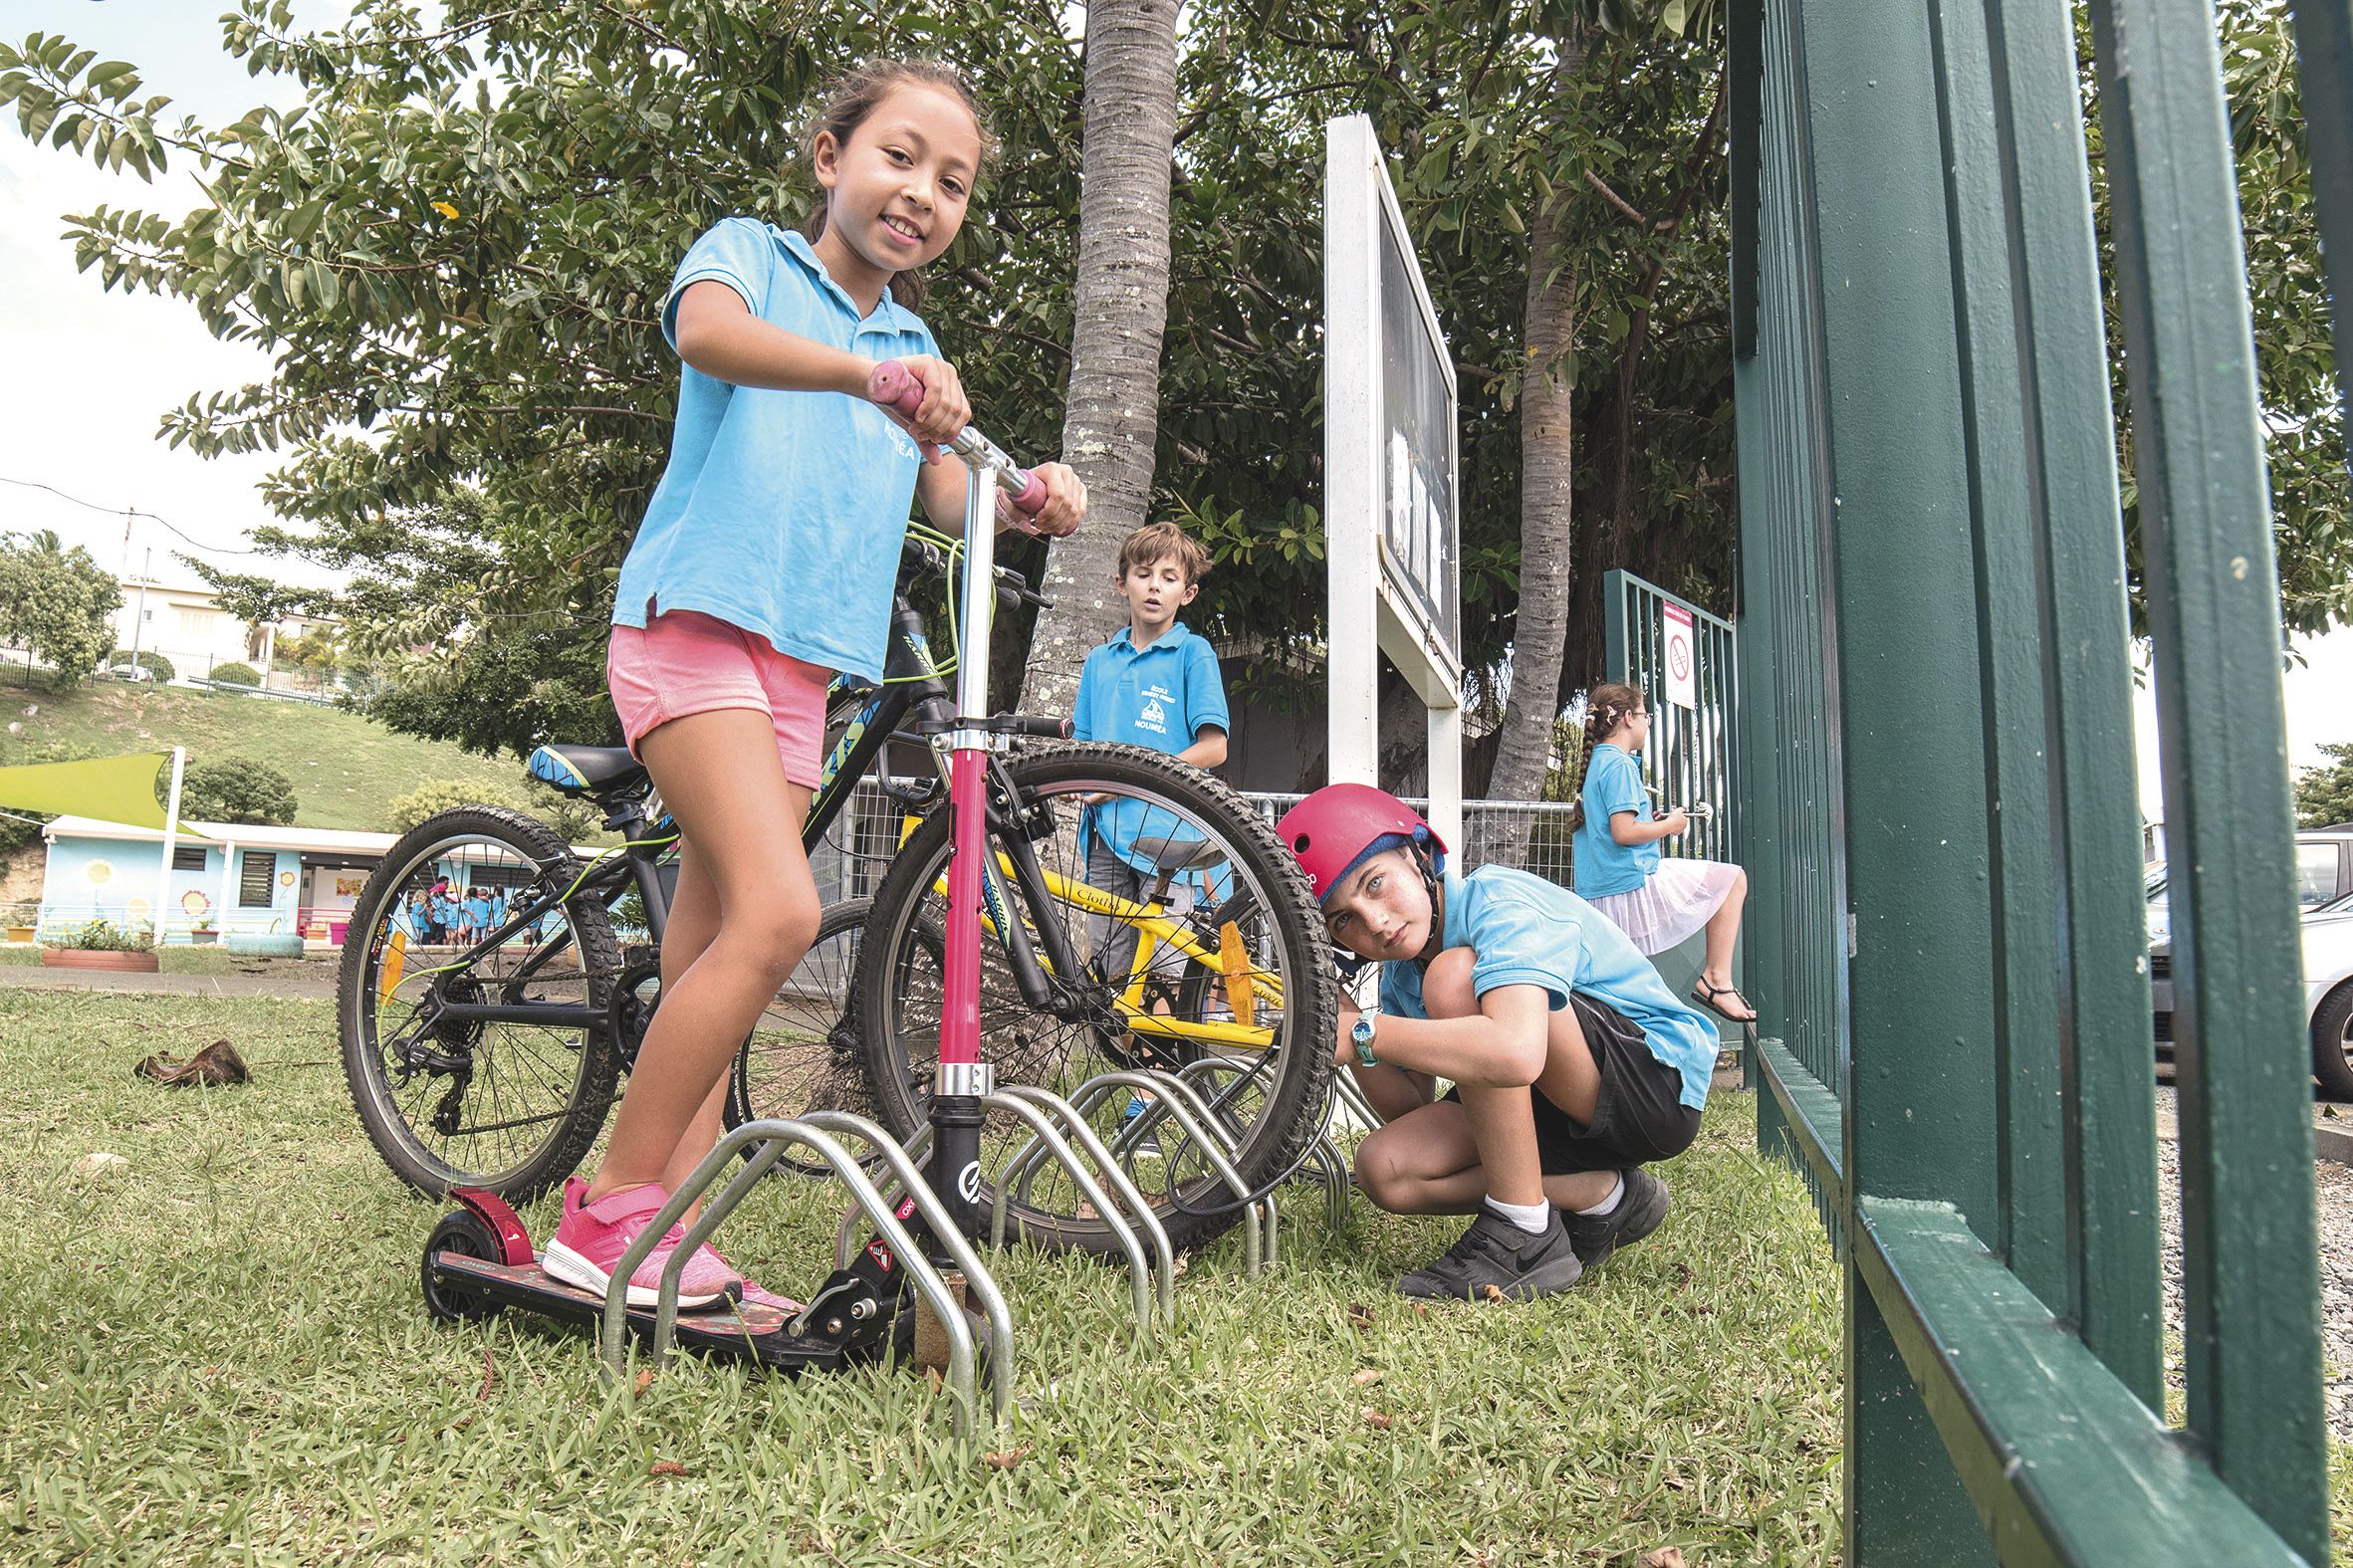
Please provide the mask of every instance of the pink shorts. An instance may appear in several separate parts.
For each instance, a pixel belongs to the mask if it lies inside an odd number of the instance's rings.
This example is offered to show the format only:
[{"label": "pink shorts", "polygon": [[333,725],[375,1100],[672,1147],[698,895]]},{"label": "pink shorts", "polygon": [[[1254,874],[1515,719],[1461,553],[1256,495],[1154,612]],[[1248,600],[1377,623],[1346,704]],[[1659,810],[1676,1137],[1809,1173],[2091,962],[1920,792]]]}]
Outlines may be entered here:
[{"label": "pink shorts", "polygon": [[645,628],[613,625],[606,669],[611,695],[630,750],[637,755],[645,735],[671,720],[715,710],[748,709],[766,713],[772,724],[787,781],[815,790],[821,781],[828,670],[779,652],[766,638],[699,611],[671,610],[653,617]]}]

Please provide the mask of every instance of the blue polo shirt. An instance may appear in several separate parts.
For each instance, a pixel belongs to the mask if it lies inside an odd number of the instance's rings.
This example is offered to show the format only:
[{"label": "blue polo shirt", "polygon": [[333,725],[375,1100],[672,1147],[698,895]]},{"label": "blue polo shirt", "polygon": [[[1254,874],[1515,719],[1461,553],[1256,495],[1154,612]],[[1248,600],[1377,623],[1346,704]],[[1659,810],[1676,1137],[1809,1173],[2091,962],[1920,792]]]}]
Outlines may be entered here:
[{"label": "blue polo shirt", "polygon": [[[674,609],[700,611],[762,636],[787,655],[869,680],[880,680],[894,576],[921,459],[912,439],[875,404],[846,394],[738,387],[684,365],[670,458],[620,573],[613,623],[641,627],[651,614]],[[805,236],[747,218],[728,218],[697,239],[678,269],[661,310],[662,331],[675,347],[677,301],[695,283],[714,280],[736,290],[756,317],[790,333],[878,360],[938,350],[925,324],[887,296],[866,316],[829,276]]]},{"label": "blue polo shirt", "polygon": [[1584,814],[1571,839],[1575,894],[1588,900],[1640,890],[1658,866],[1662,857],[1656,842],[1622,846],[1610,834],[1611,815],[1631,810],[1640,822],[1653,820],[1652,808],[1639,766],[1628,752],[1604,742],[1594,750],[1580,794]]},{"label": "blue polo shirt", "polygon": [[[1132,627],[1124,628],[1087,654],[1073,703],[1072,734],[1078,740],[1119,742],[1173,755],[1192,745],[1204,728],[1231,729],[1219,664],[1210,643],[1179,622],[1140,651],[1132,643]],[[1199,835],[1171,821],[1146,821],[1148,806],[1140,801],[1122,800],[1089,809],[1082,823],[1080,851],[1084,855],[1095,834],[1138,872],[1157,874],[1156,855],[1169,842]]]},{"label": "blue polo shirt", "polygon": [[477,896],[466,899],[464,906],[465,912],[468,921],[479,927],[488,921],[490,913],[490,902],[487,898]]},{"label": "blue polo shirt", "polygon": [[[1508,985],[1535,985],[1546,990],[1551,1011],[1567,1007],[1571,991],[1604,1004],[1639,1026],[1653,1055],[1681,1075],[1681,1104],[1703,1109],[1720,1045],[1716,1028],[1704,1015],[1672,995],[1655,968],[1618,929],[1580,897],[1536,875],[1490,864],[1459,878],[1450,868],[1443,873],[1445,895],[1444,948],[1468,947],[1474,951],[1473,986],[1478,996]],[[1384,963],[1379,987],[1382,1011],[1426,1019],[1420,966],[1409,962]]]}]

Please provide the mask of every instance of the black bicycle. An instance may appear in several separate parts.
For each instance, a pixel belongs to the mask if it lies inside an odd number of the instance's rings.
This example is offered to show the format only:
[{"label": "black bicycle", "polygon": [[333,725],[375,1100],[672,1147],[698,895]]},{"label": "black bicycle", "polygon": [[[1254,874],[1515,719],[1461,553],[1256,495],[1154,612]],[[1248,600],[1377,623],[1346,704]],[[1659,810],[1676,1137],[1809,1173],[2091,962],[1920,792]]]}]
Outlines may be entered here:
[{"label": "black bicycle", "polygon": [[[1214,1092],[1237,1147],[1233,1166],[1254,1185],[1279,1179],[1304,1150],[1328,1092],[1334,986],[1303,879],[1264,818],[1211,777],[1154,752],[1114,745],[1038,745],[1064,732],[1063,722],[1007,715],[960,721],[910,592],[921,577],[954,572],[954,544],[916,525],[903,553],[885,680],[877,687],[838,685],[829,703],[827,762],[803,836],[813,849],[834,831],[854,863],[889,865],[869,898],[829,907],[818,942],[739,1051],[729,1090],[730,1123],[824,1105],[866,1110],[902,1139],[924,1126],[938,1037],[949,841],[932,737],[978,726],[998,738],[990,769],[981,1048],[1002,1080],[1066,1091],[1106,1068],[1222,1062]],[[545,824],[504,808],[462,807],[420,824],[389,850],[356,908],[340,984],[343,1052],[354,1106],[380,1154],[400,1178],[426,1192],[480,1186],[520,1202],[562,1181],[591,1148],[659,998],[658,950],[677,838],[641,767],[620,749],[548,747],[533,755],[534,775],[600,805],[622,844],[587,864]],[[1240,1205],[1197,1151],[1165,1130],[1161,1217],[1174,1242],[1190,1245],[1234,1223]],[[1009,1207],[1019,1232],[1056,1244],[1111,1249],[1114,1235],[1076,1192],[1051,1176],[1027,1186]],[[509,915],[469,947],[442,940],[414,912],[436,881],[504,887]],[[992,1170],[1028,1133],[1001,1114],[983,1139]],[[999,603],[1038,598],[1015,572],[999,571]]]}]

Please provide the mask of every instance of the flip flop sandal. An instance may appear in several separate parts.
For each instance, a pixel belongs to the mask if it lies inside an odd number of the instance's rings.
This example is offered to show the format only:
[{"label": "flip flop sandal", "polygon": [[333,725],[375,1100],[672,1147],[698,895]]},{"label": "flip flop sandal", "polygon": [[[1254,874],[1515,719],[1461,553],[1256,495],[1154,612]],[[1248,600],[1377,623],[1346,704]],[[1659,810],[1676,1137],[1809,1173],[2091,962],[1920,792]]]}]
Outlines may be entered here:
[{"label": "flip flop sandal", "polygon": [[1715,998],[1730,995],[1747,1004],[1737,987],[1710,988],[1704,982],[1694,987],[1689,1000],[1713,1011],[1728,1021],[1750,1025],[1758,1021],[1753,1006],[1749,1016],[1742,1017],[1728,1011],[1716,1003]]}]

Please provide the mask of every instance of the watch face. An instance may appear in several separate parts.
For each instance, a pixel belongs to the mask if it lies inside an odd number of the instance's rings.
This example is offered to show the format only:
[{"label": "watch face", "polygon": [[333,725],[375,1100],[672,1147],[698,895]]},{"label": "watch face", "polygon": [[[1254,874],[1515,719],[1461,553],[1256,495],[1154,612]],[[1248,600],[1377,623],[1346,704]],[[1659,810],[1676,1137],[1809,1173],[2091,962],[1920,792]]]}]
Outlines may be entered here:
[{"label": "watch face", "polygon": [[1370,1043],[1374,1035],[1374,1027],[1370,1015],[1360,1015],[1351,1029],[1351,1039],[1358,1044]]}]

